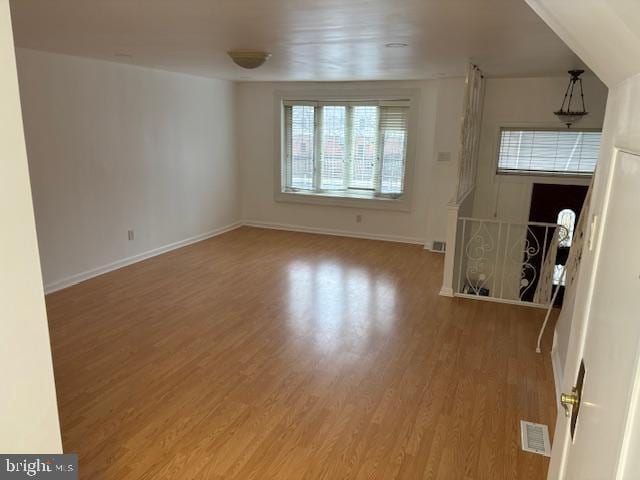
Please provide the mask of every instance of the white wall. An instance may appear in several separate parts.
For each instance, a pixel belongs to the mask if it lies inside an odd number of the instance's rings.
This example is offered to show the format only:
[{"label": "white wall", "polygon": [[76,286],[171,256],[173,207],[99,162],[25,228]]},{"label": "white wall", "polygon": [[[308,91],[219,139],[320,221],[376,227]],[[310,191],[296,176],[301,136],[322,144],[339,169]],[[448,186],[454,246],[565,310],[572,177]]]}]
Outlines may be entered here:
[{"label": "white wall", "polygon": [[[44,281],[48,288],[59,288],[134,256],[222,228],[240,220],[237,165],[235,159],[234,87],[232,83],[101,61],[20,49],[17,53],[25,131]],[[128,241],[127,232],[135,229],[135,240]]]},{"label": "white wall", "polygon": [[43,292],[22,124],[8,0],[0,0],[0,113],[0,266],[0,453],[60,453],[62,449],[58,419],[51,355]]},{"label": "white wall", "polygon": [[[283,225],[322,231],[334,231],[430,244],[434,240],[444,240],[446,236],[446,205],[453,195],[457,174],[457,160],[464,85],[464,79],[410,82],[361,82],[337,84],[293,83],[240,83],[237,89],[239,144],[238,152],[242,170],[242,211],[244,220],[255,224]],[[419,89],[421,93],[415,166],[413,178],[412,207],[409,212],[275,202],[274,197],[274,174],[275,148],[276,115],[274,97],[276,91],[298,89],[307,90],[327,87],[358,91],[365,88],[404,89]],[[451,161],[437,163],[437,151],[451,152]],[[362,223],[356,223],[356,214],[362,214]]]},{"label": "white wall", "polygon": [[[568,75],[561,77],[531,78],[505,78],[487,79],[486,86],[480,147],[477,183],[474,202],[474,216],[481,218],[496,218],[517,222],[528,222],[531,195],[533,183],[547,183],[555,181],[547,177],[519,176],[496,176],[499,133],[500,126],[544,126],[557,127],[561,125],[553,111],[558,110],[568,82]],[[584,80],[585,101],[589,114],[575,128],[602,128],[608,90],[605,85],[592,75],[585,75]],[[589,184],[589,180],[563,180],[562,183]]]},{"label": "white wall", "polygon": [[[461,138],[461,128],[463,115],[465,84],[463,79],[457,80],[442,80],[438,82],[438,91],[433,153],[436,160],[431,162],[432,169],[428,186],[428,211],[427,242],[435,240],[446,240],[447,222],[447,206],[454,197],[456,193],[459,170],[459,158]],[[437,152],[451,152],[451,161],[437,161]],[[465,207],[472,199],[461,208],[460,216],[466,214]]]}]

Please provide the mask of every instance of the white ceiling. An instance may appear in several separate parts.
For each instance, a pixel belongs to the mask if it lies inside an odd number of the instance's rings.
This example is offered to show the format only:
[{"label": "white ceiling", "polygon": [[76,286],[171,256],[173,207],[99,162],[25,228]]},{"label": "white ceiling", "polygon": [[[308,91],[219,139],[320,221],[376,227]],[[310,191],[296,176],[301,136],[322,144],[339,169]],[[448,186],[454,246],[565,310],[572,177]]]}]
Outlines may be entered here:
[{"label": "white ceiling", "polygon": [[[532,76],[564,74],[569,68],[582,66],[581,62],[522,0],[11,0],[16,45],[22,47],[96,58],[220,78],[239,80],[353,80],[416,79],[463,75],[467,60],[475,61],[489,76]],[[258,49],[272,52],[272,58],[258,70],[244,70],[234,65],[225,52],[232,49]],[[407,48],[385,48],[389,42],[408,43]]]},{"label": "white ceiling", "polygon": [[582,0],[563,1],[551,0],[526,0],[541,16],[545,18],[560,37],[564,39],[583,60],[588,63],[592,71],[609,87],[615,86],[640,72],[640,0],[592,0],[588,1]]}]

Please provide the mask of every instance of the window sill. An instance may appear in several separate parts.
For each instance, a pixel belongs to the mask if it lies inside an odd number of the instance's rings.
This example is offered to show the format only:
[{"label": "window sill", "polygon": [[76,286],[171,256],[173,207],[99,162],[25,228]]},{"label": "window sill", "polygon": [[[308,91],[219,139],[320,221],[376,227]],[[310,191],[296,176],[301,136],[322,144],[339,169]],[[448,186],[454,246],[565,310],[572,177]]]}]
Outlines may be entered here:
[{"label": "window sill", "polygon": [[410,211],[410,205],[406,195],[398,199],[381,197],[365,196],[361,194],[339,195],[327,192],[323,193],[301,192],[277,192],[275,200],[279,202],[285,202],[329,206],[385,210],[400,211]]}]

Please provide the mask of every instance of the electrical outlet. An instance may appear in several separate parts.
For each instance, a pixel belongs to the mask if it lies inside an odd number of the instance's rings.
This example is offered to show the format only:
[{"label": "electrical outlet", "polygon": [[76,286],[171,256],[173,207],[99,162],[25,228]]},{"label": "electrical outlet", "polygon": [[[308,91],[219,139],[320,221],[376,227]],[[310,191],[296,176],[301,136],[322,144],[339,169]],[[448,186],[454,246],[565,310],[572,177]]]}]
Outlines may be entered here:
[{"label": "electrical outlet", "polygon": [[128,230],[128,240],[130,241],[134,240],[135,237],[134,230]]},{"label": "electrical outlet", "polygon": [[357,214],[356,217],[356,223],[361,223],[362,221],[362,216],[361,214]]}]

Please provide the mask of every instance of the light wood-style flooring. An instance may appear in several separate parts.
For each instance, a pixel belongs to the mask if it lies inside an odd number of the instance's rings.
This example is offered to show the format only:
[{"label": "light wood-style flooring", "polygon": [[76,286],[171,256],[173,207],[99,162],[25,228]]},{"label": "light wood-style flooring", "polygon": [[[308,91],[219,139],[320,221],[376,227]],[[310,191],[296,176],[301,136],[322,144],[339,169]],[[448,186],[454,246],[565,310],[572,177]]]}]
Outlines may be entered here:
[{"label": "light wood-style flooring", "polygon": [[525,419],[554,426],[555,418],[553,378],[549,355],[550,335],[545,336],[545,355],[535,354],[536,334],[545,314],[541,310],[439,296],[443,257],[413,245],[257,229],[246,227],[110,273],[47,296],[64,450],[79,453],[82,480],[218,479],[374,479],[509,480],[546,478],[547,458],[520,450],[519,421]]}]

